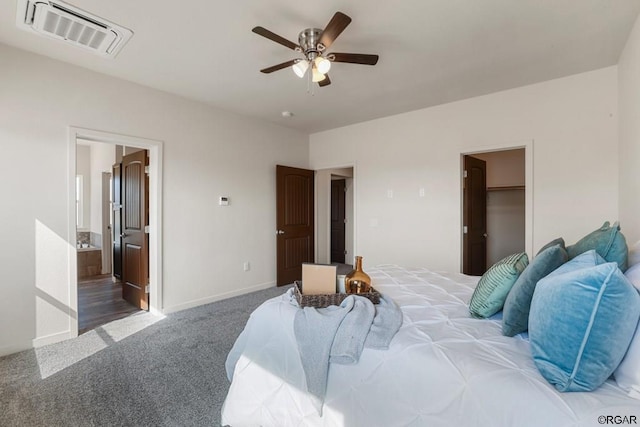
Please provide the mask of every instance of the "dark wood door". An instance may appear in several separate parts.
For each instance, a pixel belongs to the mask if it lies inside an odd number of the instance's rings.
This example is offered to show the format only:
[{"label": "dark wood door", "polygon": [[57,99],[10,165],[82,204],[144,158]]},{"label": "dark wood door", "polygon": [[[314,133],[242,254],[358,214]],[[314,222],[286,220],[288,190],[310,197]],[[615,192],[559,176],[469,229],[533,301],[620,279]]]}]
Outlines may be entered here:
[{"label": "dark wood door", "polygon": [[277,165],[276,171],[277,227],[277,286],[289,284],[296,280],[300,280],[302,275],[302,263],[309,262],[314,262],[314,171]]},{"label": "dark wood door", "polygon": [[470,156],[464,156],[463,227],[463,273],[478,276],[484,274],[486,270],[487,248],[486,183],[486,162]]},{"label": "dark wood door", "polygon": [[145,170],[147,163],[147,151],[143,150],[123,157],[121,173],[122,193],[122,266],[123,298],[132,304],[144,310],[148,310],[148,235],[145,231],[145,227],[148,223],[148,180]]},{"label": "dark wood door", "polygon": [[346,218],[345,203],[346,179],[331,180],[331,262],[340,263],[345,263],[345,218]]},{"label": "dark wood door", "polygon": [[121,162],[112,166],[112,198],[113,220],[112,224],[113,260],[113,276],[118,279],[122,279],[122,251],[121,236],[122,232],[121,217],[122,204],[121,197]]}]

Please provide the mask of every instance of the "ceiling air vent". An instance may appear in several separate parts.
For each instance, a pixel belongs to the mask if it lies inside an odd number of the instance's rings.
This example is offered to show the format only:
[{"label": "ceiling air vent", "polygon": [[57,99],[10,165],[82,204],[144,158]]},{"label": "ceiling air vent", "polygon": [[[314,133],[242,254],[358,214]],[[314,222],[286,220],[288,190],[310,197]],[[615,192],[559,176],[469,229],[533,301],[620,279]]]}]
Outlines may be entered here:
[{"label": "ceiling air vent", "polygon": [[17,19],[17,25],[25,30],[34,31],[42,35],[64,41],[90,50],[103,56],[114,57],[133,35],[132,31],[58,0],[18,0]]}]

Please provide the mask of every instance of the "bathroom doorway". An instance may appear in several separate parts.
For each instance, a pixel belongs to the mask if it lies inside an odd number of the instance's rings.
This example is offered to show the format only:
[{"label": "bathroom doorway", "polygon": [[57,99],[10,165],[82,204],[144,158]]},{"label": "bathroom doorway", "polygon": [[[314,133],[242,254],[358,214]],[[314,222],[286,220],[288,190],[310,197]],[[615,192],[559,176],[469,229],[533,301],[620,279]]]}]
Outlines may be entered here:
[{"label": "bathroom doorway", "polygon": [[[76,148],[76,227],[78,303],[78,333],[81,334],[109,322],[120,319],[148,308],[148,267],[149,263],[148,242],[148,204],[147,150],[78,138]],[[124,263],[123,243],[128,236],[121,229],[121,214],[125,198],[131,206],[143,204],[143,211],[138,218],[138,239],[146,244],[136,244],[136,257],[129,256]],[[137,169],[137,186],[128,184],[124,190],[127,178],[120,175],[123,162],[129,166],[132,162],[134,158],[132,169]],[[139,273],[144,279],[127,277],[122,267],[128,261],[130,265],[127,271]],[[130,289],[137,291],[132,301]],[[133,193],[123,198],[123,191]],[[129,208],[127,212],[132,212],[135,208]]]}]

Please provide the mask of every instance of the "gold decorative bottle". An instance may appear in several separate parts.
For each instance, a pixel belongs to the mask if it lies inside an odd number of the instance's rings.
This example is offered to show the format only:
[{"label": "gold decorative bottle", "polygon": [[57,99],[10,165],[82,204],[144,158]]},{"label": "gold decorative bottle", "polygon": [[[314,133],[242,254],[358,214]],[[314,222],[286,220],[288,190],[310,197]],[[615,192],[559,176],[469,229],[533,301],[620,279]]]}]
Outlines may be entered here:
[{"label": "gold decorative bottle", "polygon": [[346,275],[345,280],[345,290],[347,294],[356,293],[366,293],[370,291],[371,284],[371,280],[370,276],[365,273],[362,269],[362,256],[355,256],[356,263],[355,264],[355,269]]}]

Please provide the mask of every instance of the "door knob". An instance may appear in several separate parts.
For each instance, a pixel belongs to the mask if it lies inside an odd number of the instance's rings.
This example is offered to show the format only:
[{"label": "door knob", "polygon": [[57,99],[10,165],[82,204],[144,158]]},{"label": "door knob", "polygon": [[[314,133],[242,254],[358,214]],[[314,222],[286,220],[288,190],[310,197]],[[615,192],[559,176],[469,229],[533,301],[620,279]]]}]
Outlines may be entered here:
[{"label": "door knob", "polygon": [[122,233],[121,232],[120,237],[123,238],[127,237],[127,234],[126,233]]},{"label": "door knob", "polygon": [[486,234],[485,232],[483,235],[484,238],[487,238],[488,236],[487,232]]},{"label": "door knob", "polygon": [[277,235],[281,235],[285,233],[284,232],[283,230],[277,230],[276,233]]}]

